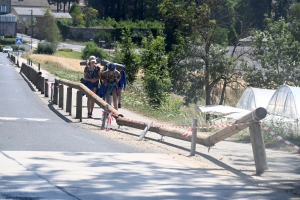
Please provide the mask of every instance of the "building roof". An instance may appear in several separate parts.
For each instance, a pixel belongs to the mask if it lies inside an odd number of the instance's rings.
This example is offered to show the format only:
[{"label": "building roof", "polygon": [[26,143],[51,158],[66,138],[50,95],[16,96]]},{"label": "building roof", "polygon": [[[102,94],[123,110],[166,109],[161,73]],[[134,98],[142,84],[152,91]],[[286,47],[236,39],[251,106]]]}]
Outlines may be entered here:
[{"label": "building roof", "polygon": [[31,15],[31,9],[32,11],[32,15],[35,16],[43,16],[45,13],[46,9],[45,8],[41,8],[25,7],[15,7],[11,8],[14,9],[17,15]]},{"label": "building roof", "polygon": [[12,0],[11,2],[11,6],[13,7],[17,6],[18,7],[45,7],[49,8],[49,4],[47,0],[21,0],[23,1]]},{"label": "building roof", "polygon": [[72,16],[68,13],[58,13],[52,12],[52,13],[56,19],[60,19],[64,18],[68,19],[72,19]]}]

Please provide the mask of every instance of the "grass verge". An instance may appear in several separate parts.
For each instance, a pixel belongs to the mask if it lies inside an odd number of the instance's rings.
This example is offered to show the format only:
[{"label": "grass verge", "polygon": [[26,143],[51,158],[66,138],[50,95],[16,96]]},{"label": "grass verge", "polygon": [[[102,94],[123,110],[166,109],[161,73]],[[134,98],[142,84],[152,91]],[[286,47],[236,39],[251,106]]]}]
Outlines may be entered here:
[{"label": "grass verge", "polygon": [[81,52],[71,51],[73,52],[60,51],[56,51],[54,55],[54,56],[68,58],[77,59],[81,59],[82,52],[81,54]]}]

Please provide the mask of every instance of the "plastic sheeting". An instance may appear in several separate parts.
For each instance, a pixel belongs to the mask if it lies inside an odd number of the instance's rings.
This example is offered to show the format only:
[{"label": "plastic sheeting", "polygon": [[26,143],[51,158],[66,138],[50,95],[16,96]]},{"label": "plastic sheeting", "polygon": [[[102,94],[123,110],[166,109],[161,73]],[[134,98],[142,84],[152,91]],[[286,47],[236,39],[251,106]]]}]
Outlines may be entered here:
[{"label": "plastic sheeting", "polygon": [[291,119],[299,119],[300,117],[300,88],[298,87],[294,87],[286,85],[281,85],[276,91],[271,99],[267,108],[268,113],[272,115],[275,115]]},{"label": "plastic sheeting", "polygon": [[267,108],[267,107],[272,96],[275,92],[275,90],[266,89],[262,89],[258,88],[248,87],[244,92],[242,96],[236,106],[238,108],[244,109],[252,111],[259,107]]}]

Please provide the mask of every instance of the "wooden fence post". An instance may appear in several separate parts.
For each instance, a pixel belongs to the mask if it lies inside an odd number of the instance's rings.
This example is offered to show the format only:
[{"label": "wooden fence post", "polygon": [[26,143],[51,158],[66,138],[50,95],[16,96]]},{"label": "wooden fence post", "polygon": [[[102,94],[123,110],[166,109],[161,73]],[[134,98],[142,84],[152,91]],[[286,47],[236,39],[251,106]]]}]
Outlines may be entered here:
[{"label": "wooden fence post", "polygon": [[47,97],[49,96],[49,92],[48,79],[44,79],[44,96]]},{"label": "wooden fence post", "polygon": [[69,113],[70,116],[72,112],[72,88],[70,87],[67,88],[67,92],[66,107],[66,112],[70,112]]},{"label": "wooden fence post", "polygon": [[257,175],[261,175],[265,170],[268,170],[268,167],[266,155],[265,146],[261,130],[261,125],[258,123],[252,123],[251,125],[250,123],[249,130],[251,139],[252,147],[254,158],[256,170]]},{"label": "wooden fence post", "polygon": [[82,121],[82,93],[79,89],[77,92],[76,110],[76,118],[80,120],[81,123]]},{"label": "wooden fence post", "polygon": [[53,88],[54,91],[53,94],[54,92],[53,97],[53,104],[56,104],[57,106],[58,98],[58,84],[55,80],[54,86],[54,90]]},{"label": "wooden fence post", "polygon": [[63,109],[63,107],[64,101],[63,103],[64,99],[64,85],[60,84],[59,87],[59,108]]},{"label": "wooden fence post", "polygon": [[44,87],[45,83],[44,77],[41,77],[40,85],[41,93],[41,94],[45,94],[44,93],[45,85]]}]

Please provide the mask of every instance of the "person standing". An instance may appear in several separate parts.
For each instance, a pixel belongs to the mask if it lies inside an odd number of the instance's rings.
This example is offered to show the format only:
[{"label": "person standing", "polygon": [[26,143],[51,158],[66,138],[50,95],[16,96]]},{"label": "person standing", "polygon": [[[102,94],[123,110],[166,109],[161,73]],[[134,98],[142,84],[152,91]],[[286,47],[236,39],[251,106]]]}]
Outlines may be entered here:
[{"label": "person standing", "polygon": [[[122,104],[121,105],[122,96],[122,92],[125,91],[126,87],[126,68],[125,67],[121,69],[123,70],[119,70],[120,74],[120,78],[118,86],[119,87],[118,90],[118,108],[121,108]],[[122,64],[123,66],[123,63],[119,63]]]},{"label": "person standing", "polygon": [[110,104],[110,97],[112,94],[113,98],[113,105],[116,110],[118,110],[118,85],[120,78],[120,72],[116,70],[115,64],[113,63],[108,63],[107,66],[107,70],[101,72],[101,76],[102,83],[101,87],[103,88],[102,98],[109,104]]},{"label": "person standing", "polygon": [[[92,91],[95,93],[97,93],[99,83],[100,75],[100,67],[95,65],[96,61],[96,57],[94,56],[90,56],[86,66],[84,70],[84,78],[86,82],[86,86]],[[92,118],[92,115],[95,103],[92,98],[88,97],[87,96],[87,100],[88,118]]]}]

